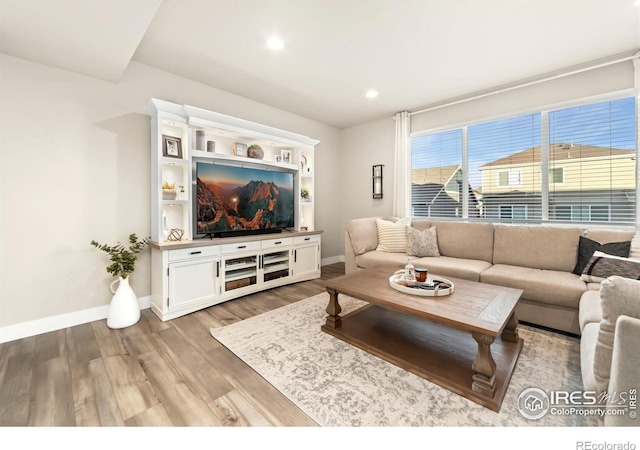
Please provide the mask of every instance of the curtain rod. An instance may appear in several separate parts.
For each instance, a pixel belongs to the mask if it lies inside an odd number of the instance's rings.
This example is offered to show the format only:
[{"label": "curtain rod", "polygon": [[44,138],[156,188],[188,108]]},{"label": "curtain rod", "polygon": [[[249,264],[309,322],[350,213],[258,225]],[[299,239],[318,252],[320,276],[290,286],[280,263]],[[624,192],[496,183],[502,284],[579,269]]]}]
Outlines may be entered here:
[{"label": "curtain rod", "polygon": [[582,68],[532,81],[481,94],[480,94],[454,101],[413,112],[409,112],[408,115],[410,116],[435,110],[490,96],[533,85],[565,77],[623,62],[638,58],[640,58],[640,53],[636,53],[636,54],[598,64],[591,66]]}]

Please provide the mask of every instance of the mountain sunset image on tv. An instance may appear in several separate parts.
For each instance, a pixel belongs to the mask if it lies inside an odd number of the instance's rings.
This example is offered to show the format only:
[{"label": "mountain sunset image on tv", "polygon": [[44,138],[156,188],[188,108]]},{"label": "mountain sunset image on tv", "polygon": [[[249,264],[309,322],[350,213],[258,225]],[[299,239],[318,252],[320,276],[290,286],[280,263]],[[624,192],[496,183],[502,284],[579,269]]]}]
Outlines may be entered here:
[{"label": "mountain sunset image on tv", "polygon": [[207,235],[247,234],[276,231],[294,226],[294,182],[292,173],[201,162],[196,162],[196,176],[197,190],[195,210],[197,233]]}]

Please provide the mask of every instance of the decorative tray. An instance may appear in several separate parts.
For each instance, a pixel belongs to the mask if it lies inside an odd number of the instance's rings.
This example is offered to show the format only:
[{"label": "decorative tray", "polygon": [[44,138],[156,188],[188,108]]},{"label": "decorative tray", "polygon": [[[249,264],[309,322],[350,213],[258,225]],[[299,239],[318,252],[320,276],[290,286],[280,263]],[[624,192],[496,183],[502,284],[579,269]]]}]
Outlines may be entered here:
[{"label": "decorative tray", "polygon": [[432,297],[451,295],[454,291],[454,284],[449,280],[445,278],[437,276],[429,276],[426,282],[420,282],[414,281],[408,282],[404,280],[404,273],[397,273],[389,277],[389,285],[393,288],[401,292],[414,295],[425,296],[434,296]]}]

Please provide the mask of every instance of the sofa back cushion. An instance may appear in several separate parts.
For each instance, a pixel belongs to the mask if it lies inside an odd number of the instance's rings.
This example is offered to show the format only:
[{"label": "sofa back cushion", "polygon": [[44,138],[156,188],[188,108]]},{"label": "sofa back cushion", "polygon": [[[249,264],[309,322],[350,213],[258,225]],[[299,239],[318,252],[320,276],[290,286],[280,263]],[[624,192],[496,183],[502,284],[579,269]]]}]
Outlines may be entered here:
[{"label": "sofa back cushion", "polygon": [[628,231],[606,230],[584,230],[583,236],[594,241],[604,244],[617,242],[621,242],[632,241],[635,235],[635,231]]},{"label": "sofa back cushion", "polygon": [[353,219],[347,222],[347,231],[355,254],[359,255],[376,249],[378,245],[378,235],[376,221],[375,217],[367,218]]},{"label": "sofa back cushion", "polygon": [[495,225],[493,264],[504,264],[541,269],[571,272],[576,264],[579,238],[582,233],[579,228],[571,228],[528,226]]},{"label": "sofa back cushion", "polygon": [[439,221],[435,221],[431,224],[437,228],[438,245],[440,253],[443,256],[487,261],[491,263],[493,259],[494,235],[494,225],[487,223],[471,223]]},{"label": "sofa back cushion", "polygon": [[428,229],[432,226],[432,222],[431,220],[423,219],[412,219],[411,224],[412,227],[418,229],[416,230],[423,231]]}]

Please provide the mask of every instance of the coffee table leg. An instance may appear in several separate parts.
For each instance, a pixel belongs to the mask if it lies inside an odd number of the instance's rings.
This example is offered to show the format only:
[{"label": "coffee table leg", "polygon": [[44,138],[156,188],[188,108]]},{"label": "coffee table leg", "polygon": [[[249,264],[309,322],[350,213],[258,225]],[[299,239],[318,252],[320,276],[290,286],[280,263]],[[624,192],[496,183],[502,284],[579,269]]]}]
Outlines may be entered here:
[{"label": "coffee table leg", "polygon": [[325,326],[335,329],[339,328],[341,325],[341,320],[340,313],[342,310],[339,304],[338,299],[338,291],[331,289],[326,289],[330,297],[328,307],[327,305],[326,311],[328,314],[326,321]]},{"label": "coffee table leg", "polygon": [[514,312],[509,319],[506,324],[501,336],[502,340],[508,342],[517,343],[519,339],[518,330],[518,326],[519,322]]},{"label": "coffee table leg", "polygon": [[490,346],[494,340],[493,336],[477,333],[471,333],[478,344],[478,352],[472,366],[474,373],[472,377],[472,390],[488,397],[492,398],[495,392],[496,388],[495,378],[496,366],[495,362],[491,354]]}]

